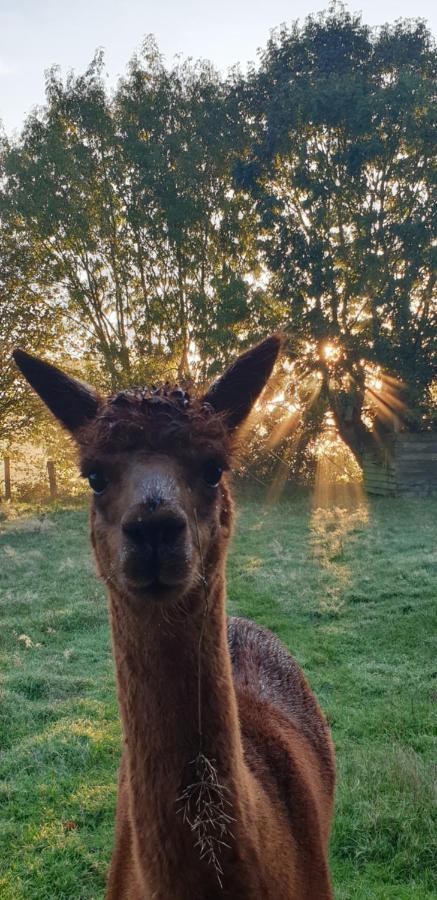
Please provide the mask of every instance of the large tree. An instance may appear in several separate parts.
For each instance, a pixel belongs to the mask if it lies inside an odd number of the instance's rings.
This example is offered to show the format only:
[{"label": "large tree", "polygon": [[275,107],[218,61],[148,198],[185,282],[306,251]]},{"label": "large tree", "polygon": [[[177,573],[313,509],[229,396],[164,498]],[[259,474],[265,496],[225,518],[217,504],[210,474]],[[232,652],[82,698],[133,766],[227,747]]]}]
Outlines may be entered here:
[{"label": "large tree", "polygon": [[141,53],[133,59],[113,98],[105,89],[103,61],[99,53],[83,76],[70,75],[64,82],[55,68],[47,76],[47,105],[29,117],[19,140],[5,148],[3,211],[4,219],[17,225],[40,262],[37,285],[76,327],[83,353],[100,361],[100,378],[113,388],[124,382],[152,377],[187,378],[193,360],[202,359],[197,376],[204,376],[232,352],[252,326],[260,292],[252,291],[246,277],[255,267],[253,233],[232,184],[232,167],[241,143],[239,120],[231,115],[227,89],[209,64],[179,64],[167,71],[153,41],[147,39]]},{"label": "large tree", "polygon": [[189,372],[189,348],[192,341],[203,365],[197,365],[197,375],[202,376],[222,362],[238,345],[242,332],[255,328],[259,294],[251,290],[247,277],[256,267],[254,232],[247,202],[236,196],[232,178],[233,165],[243,145],[244,131],[232,102],[228,83],[222,81],[209,63],[183,63],[167,71],[153,41],[145,42],[142,54],[131,61],[127,77],[122,82],[116,95],[115,114],[127,175],[125,183],[125,209],[135,254],[135,263],[144,303],[151,310],[143,339],[148,343],[153,328],[158,347],[176,350],[178,376],[182,377]]},{"label": "large tree", "polygon": [[[435,133],[436,54],[432,39],[423,22],[402,22],[373,31],[339,5],[328,13],[308,18],[302,27],[282,28],[271,37],[259,68],[239,90],[241,109],[252,124],[252,142],[236,170],[239,187],[251,194],[260,220],[259,252],[269,273],[270,291],[279,298],[290,339],[290,354],[299,362],[299,372],[318,371],[321,395],[334,415],[340,433],[359,461],[370,436],[365,414],[373,390],[378,429],[392,404],[412,428],[423,428],[429,407],[427,397],[437,364],[436,242]],[[372,386],[385,371],[398,380],[399,386],[379,395]]]},{"label": "large tree", "polygon": [[47,76],[47,104],[28,118],[19,141],[11,144],[4,155],[5,187],[3,212],[6,220],[15,222],[32,253],[41,260],[37,281],[39,289],[49,297],[54,310],[62,310],[76,326],[77,338],[81,345],[97,353],[101,357],[103,371],[110,384],[115,385],[122,372],[129,371],[128,330],[129,286],[126,282],[126,253],[123,244],[123,222],[117,187],[122,176],[118,162],[118,146],[112,117],[102,78],[102,59],[97,57],[82,77],[69,76],[65,85],[54,68]]}]

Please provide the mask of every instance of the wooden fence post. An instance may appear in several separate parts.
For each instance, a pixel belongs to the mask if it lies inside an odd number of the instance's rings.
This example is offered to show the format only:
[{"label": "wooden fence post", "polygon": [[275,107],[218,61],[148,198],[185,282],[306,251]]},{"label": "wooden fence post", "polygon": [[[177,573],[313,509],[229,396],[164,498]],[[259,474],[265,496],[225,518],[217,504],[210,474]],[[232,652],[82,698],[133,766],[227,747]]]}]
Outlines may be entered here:
[{"label": "wooden fence post", "polygon": [[4,492],[5,500],[11,500],[11,486],[10,463],[10,458],[6,456],[4,458],[4,483],[5,487]]},{"label": "wooden fence post", "polygon": [[47,460],[47,468],[49,484],[50,494],[50,499],[55,500],[57,496],[57,485],[56,478],[55,463],[51,460]]}]

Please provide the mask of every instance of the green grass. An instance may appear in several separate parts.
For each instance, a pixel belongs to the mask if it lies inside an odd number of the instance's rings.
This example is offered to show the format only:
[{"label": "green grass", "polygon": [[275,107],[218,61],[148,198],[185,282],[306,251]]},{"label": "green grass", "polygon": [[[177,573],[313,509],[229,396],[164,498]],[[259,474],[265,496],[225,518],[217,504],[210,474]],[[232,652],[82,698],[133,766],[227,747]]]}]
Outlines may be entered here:
[{"label": "green grass", "polygon": [[[436,897],[435,796],[433,785],[436,758],[431,718],[437,699],[437,655],[431,644],[436,632],[437,566],[437,518],[435,501],[382,499],[360,508],[313,511],[307,499],[284,500],[274,507],[267,507],[260,497],[240,500],[240,513],[229,565],[230,611],[252,617],[276,632],[299,660],[330,722],[337,750],[338,784],[331,857],[336,900],[423,900]],[[105,605],[102,589],[93,574],[84,509],[63,509],[46,516],[33,514],[2,525],[0,540],[0,651],[3,684],[0,705],[0,900],[89,900],[103,897],[105,873],[110,854],[120,736]]]}]

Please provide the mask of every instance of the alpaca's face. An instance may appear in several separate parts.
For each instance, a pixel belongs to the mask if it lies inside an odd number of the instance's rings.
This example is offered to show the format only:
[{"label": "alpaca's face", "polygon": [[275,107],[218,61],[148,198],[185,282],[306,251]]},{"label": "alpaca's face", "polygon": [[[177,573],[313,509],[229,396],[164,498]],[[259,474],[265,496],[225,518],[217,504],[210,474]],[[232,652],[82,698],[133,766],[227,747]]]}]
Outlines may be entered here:
[{"label": "alpaca's face", "polygon": [[246,417],[269,377],[280,348],[280,337],[275,334],[241,356],[201,398],[192,400],[183,390],[165,385],[160,389],[124,391],[106,400],[93,390],[55,367],[20,350],[13,353],[17,365],[52,412],[72,434],[79,448],[82,474],[89,479],[93,493],[91,524],[92,539],[101,575],[128,602],[143,610],[147,601],[171,602],[186,597],[195,586],[210,581],[224,556],[231,521],[230,498],[226,483],[226,470],[230,468],[235,433]]},{"label": "alpaca's face", "polygon": [[146,451],[109,454],[94,460],[85,456],[82,465],[83,474],[88,477],[93,491],[91,519],[92,540],[101,576],[129,603],[139,610],[148,602],[170,603],[182,598],[209,576],[211,566],[215,568],[219,557],[224,554],[230,527],[230,501],[224,470],[225,460],[216,452],[215,457],[208,452],[195,458],[181,449],[179,454]]}]

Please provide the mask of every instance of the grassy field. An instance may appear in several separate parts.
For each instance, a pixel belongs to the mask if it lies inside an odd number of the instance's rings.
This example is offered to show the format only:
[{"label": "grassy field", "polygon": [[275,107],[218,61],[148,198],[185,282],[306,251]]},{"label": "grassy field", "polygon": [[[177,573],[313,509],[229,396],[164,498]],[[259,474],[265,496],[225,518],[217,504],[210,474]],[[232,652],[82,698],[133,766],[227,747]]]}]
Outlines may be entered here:
[{"label": "grassy field", "polygon": [[[433,789],[436,756],[430,719],[437,700],[437,656],[431,642],[436,633],[437,565],[437,518],[435,501],[383,499],[345,511],[341,508],[313,510],[307,498],[284,500],[272,508],[253,497],[240,501],[240,514],[229,567],[230,609],[270,627],[288,645],[304,669],[330,721],[337,750],[338,788],[331,857],[336,899],[341,900],[422,900],[436,896]],[[87,537],[86,511],[80,509],[60,509],[46,515],[32,513],[0,525],[0,641],[2,684],[0,719],[0,900],[89,900],[103,897],[105,873],[111,849],[116,772],[121,745],[103,588],[94,578]]]}]

